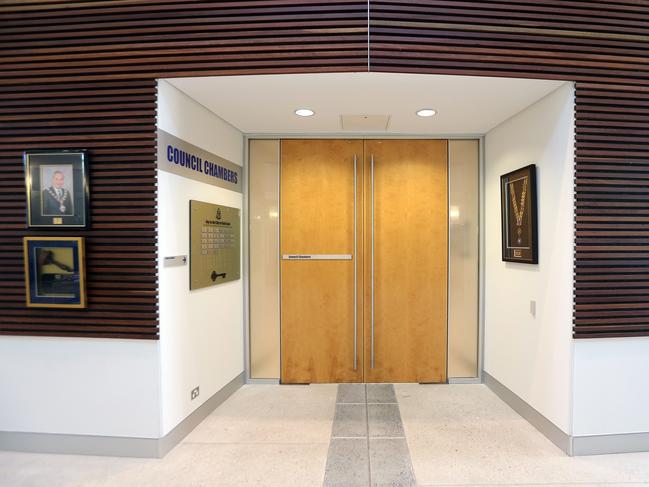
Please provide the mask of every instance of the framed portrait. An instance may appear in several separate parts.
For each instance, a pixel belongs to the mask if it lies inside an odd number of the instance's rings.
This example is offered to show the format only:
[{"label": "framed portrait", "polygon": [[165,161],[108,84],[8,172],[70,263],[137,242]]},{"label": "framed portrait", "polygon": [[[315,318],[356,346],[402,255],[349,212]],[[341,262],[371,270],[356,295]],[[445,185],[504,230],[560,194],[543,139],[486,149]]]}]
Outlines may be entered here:
[{"label": "framed portrait", "polygon": [[82,150],[70,151],[28,151],[24,153],[25,178],[27,197],[27,219],[28,227],[77,227],[84,228],[88,226],[89,222],[88,156],[86,151]]},{"label": "framed portrait", "polygon": [[502,260],[505,261],[538,264],[537,206],[536,187],[536,168],[533,164],[501,176],[501,202],[502,224]]},{"label": "framed portrait", "polygon": [[28,307],[67,308],[86,308],[86,300],[84,254],[84,237],[23,237],[26,292],[26,303]]}]

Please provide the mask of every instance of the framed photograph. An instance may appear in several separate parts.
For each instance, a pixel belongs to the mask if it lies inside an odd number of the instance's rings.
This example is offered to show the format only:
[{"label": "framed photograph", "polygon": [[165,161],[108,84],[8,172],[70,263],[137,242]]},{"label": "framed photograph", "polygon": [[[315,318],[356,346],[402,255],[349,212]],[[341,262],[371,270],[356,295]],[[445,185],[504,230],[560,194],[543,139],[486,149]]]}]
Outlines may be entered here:
[{"label": "framed photograph", "polygon": [[69,308],[86,308],[84,252],[84,237],[23,237],[26,292],[26,303],[28,307]]},{"label": "framed photograph", "polygon": [[533,164],[501,176],[502,245],[502,260],[505,261],[538,264],[537,208],[536,191],[536,173],[535,166]]},{"label": "framed photograph", "polygon": [[74,151],[28,151],[24,153],[24,162],[27,199],[27,218],[29,227],[87,227],[89,223],[89,206],[88,159],[87,152],[83,150]]}]

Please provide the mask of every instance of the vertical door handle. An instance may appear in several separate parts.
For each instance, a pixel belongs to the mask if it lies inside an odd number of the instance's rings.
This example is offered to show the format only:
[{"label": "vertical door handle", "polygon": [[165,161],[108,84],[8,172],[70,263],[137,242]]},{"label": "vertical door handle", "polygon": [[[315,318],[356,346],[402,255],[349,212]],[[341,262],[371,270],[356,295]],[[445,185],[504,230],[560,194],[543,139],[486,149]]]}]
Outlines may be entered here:
[{"label": "vertical door handle", "polygon": [[354,154],[354,174],[353,181],[354,187],[353,196],[354,200],[353,219],[354,219],[353,226],[354,245],[353,254],[354,278],[354,290],[353,294],[354,304],[354,336],[353,340],[354,352],[354,370],[357,371],[357,287],[358,289],[357,280],[357,156]]},{"label": "vertical door handle", "polygon": [[371,269],[371,333],[370,331],[371,339],[370,366],[373,370],[375,364],[374,333],[374,303],[375,299],[374,282],[374,228],[375,224],[374,219],[374,156],[371,154],[370,168],[371,190]]}]

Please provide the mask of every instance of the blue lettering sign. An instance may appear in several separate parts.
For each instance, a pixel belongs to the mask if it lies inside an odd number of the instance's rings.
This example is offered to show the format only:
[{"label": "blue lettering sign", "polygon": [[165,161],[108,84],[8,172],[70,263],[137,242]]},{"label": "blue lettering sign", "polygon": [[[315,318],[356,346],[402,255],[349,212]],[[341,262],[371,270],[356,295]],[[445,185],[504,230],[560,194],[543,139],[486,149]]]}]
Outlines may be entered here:
[{"label": "blue lettering sign", "polygon": [[199,157],[179,149],[171,145],[167,145],[167,157],[168,161],[180,166],[188,168],[198,172],[202,172],[207,175],[236,184],[238,181],[238,173],[206,160],[204,161]]}]

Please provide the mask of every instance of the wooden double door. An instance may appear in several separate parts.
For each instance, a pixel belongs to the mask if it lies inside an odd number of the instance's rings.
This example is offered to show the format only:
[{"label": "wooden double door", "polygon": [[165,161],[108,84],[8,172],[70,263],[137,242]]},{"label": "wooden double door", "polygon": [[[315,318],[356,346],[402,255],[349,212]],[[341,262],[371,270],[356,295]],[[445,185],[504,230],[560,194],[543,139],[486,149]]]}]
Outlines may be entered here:
[{"label": "wooden double door", "polygon": [[384,382],[446,383],[447,352],[448,187],[447,140],[281,140],[280,216],[281,282],[281,383]]}]

